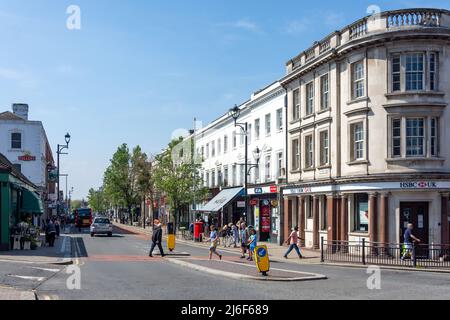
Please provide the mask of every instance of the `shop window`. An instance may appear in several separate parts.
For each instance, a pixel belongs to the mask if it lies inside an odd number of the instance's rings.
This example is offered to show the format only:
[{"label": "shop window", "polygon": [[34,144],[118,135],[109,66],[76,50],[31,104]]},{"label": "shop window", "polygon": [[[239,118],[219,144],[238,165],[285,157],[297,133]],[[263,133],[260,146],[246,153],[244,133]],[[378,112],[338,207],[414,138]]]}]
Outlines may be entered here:
[{"label": "shop window", "polygon": [[354,230],[352,231],[359,232],[368,232],[369,228],[369,224],[368,195],[366,194],[355,194],[354,197],[355,208],[354,209]]}]

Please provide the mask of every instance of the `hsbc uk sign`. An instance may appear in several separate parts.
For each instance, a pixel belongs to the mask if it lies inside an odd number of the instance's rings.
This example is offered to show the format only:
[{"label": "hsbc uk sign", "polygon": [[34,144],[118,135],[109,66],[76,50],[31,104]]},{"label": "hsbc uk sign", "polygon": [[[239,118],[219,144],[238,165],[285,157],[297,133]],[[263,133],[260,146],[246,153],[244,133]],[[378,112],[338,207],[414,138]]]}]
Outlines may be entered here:
[{"label": "hsbc uk sign", "polygon": [[438,186],[436,182],[431,182],[422,181],[418,182],[401,182],[400,184],[400,188],[403,189],[433,189],[438,188]]}]

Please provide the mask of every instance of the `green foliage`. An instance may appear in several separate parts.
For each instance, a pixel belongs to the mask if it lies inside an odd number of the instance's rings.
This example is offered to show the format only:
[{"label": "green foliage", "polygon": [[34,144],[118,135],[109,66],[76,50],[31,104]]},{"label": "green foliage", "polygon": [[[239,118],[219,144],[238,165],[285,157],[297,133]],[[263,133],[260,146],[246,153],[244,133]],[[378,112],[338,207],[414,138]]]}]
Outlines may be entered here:
[{"label": "green foliage", "polygon": [[92,187],[89,191],[88,198],[88,203],[90,207],[94,212],[105,213],[107,212],[109,207],[109,203],[104,191],[103,188],[97,189],[99,190],[94,190]]}]

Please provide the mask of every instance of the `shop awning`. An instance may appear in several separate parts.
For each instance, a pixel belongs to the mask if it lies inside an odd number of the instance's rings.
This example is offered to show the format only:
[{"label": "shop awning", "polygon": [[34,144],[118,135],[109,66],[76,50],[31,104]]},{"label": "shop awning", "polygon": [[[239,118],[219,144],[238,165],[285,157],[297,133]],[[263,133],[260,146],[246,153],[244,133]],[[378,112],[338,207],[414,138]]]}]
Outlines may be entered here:
[{"label": "shop awning", "polygon": [[27,189],[23,189],[22,200],[22,206],[20,211],[23,213],[42,214],[44,213],[42,202],[40,198],[36,193],[32,192]]},{"label": "shop awning", "polygon": [[217,212],[234,200],[237,197],[243,194],[244,190],[243,188],[233,188],[231,189],[227,189],[223,190],[215,197],[203,207],[198,208],[198,211],[209,212]]}]

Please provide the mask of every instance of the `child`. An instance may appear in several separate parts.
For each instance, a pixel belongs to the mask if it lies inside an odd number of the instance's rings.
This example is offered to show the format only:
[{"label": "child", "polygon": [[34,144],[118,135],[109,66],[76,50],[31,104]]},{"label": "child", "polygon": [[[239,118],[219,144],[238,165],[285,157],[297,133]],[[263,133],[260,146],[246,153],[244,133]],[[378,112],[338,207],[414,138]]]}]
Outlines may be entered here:
[{"label": "child", "polygon": [[211,243],[210,247],[209,260],[212,260],[212,257],[213,253],[219,256],[220,260],[222,260],[222,255],[220,255],[217,251],[217,247],[219,243],[219,236],[216,230],[214,225],[211,225],[210,228],[211,232],[210,233],[210,241]]},{"label": "child", "polygon": [[250,232],[249,242],[248,240],[249,248],[249,258],[246,260],[253,261],[253,254],[255,249],[257,245],[257,239],[256,232],[254,229],[250,229],[249,234]]}]

